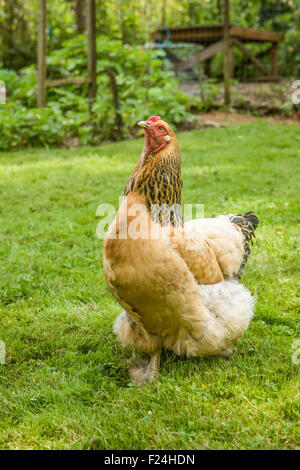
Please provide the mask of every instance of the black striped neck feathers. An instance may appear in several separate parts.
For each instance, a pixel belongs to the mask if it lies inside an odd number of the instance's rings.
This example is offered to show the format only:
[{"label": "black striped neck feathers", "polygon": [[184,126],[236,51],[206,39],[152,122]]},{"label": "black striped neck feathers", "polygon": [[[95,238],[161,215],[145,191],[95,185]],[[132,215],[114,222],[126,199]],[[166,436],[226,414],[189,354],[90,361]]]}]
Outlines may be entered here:
[{"label": "black striped neck feathers", "polygon": [[176,139],[172,143],[158,153],[148,155],[145,160],[142,152],[137,166],[127,184],[125,191],[125,195],[135,191],[144,196],[146,205],[151,217],[155,222],[159,222],[164,226],[170,222],[174,226],[182,225],[181,205],[182,193],[181,158],[180,151]]}]

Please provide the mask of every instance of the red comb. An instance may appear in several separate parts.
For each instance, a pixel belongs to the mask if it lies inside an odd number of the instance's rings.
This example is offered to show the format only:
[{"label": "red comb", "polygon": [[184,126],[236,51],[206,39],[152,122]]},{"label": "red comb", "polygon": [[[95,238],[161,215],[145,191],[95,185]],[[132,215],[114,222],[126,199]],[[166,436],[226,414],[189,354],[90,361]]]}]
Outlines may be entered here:
[{"label": "red comb", "polygon": [[161,117],[159,116],[153,116],[149,118],[149,120],[148,118],[146,122],[151,123],[149,122],[153,122],[153,123],[159,120],[161,120]]}]

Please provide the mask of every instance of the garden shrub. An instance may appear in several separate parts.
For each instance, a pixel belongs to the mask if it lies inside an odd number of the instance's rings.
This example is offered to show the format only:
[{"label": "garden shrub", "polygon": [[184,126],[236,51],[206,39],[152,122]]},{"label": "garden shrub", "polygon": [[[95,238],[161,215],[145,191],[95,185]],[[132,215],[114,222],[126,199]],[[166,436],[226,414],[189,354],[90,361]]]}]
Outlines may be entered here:
[{"label": "garden shrub", "polygon": [[[8,103],[0,106],[0,149],[6,149],[29,145],[57,145],[69,137],[78,137],[81,145],[99,143],[106,139],[130,136],[133,127],[137,121],[159,114],[171,124],[176,125],[183,121],[193,107],[198,109],[200,105],[199,99],[188,96],[179,90],[179,85],[173,73],[163,61],[164,52],[147,50],[134,46],[125,46],[119,41],[112,41],[100,35],[97,39],[97,80],[98,90],[93,109],[94,113],[90,118],[88,111],[88,87],[75,85],[47,89],[47,106],[42,109],[36,108],[36,92],[37,74],[34,66],[25,67],[19,74],[5,70],[0,70],[0,79],[7,84]],[[51,53],[47,59],[48,79],[86,76],[87,70],[86,37],[80,35],[75,38],[64,42],[62,48]],[[116,132],[116,115],[108,73],[109,68],[114,70],[118,89],[123,128]]]}]

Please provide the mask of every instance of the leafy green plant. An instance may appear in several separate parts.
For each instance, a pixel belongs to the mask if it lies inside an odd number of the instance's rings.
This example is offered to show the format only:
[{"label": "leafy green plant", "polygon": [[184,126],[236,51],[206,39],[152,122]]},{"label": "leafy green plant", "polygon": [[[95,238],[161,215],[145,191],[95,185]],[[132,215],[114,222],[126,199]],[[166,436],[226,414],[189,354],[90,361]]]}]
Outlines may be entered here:
[{"label": "leafy green plant", "polygon": [[[112,41],[100,35],[97,39],[98,58],[97,65],[97,77],[98,91],[93,108],[94,113],[91,118],[88,113],[88,90],[86,85],[80,87],[76,85],[47,89],[47,107],[41,110],[35,107],[37,74],[34,66],[26,67],[18,76],[15,72],[1,71],[0,80],[6,81],[11,101],[0,109],[0,148],[5,149],[26,145],[56,145],[68,137],[78,137],[81,144],[93,144],[116,136],[116,114],[108,71],[114,69],[120,104],[120,112],[124,128],[119,130],[122,137],[131,135],[131,130],[138,120],[144,119],[151,115],[158,114],[175,126],[184,120],[189,114],[191,107],[200,107],[199,99],[190,97],[181,92],[173,73],[165,67],[162,60],[164,53],[135,47],[125,46],[119,41]],[[55,51],[48,57],[47,62],[50,79],[82,76],[86,75],[86,38],[82,35],[64,42],[63,48]]]},{"label": "leafy green plant", "polygon": [[203,80],[200,84],[200,91],[202,102],[202,107],[204,111],[208,110],[212,108],[217,107],[217,96],[220,94],[221,90],[221,85],[217,83],[218,82],[214,79],[206,79],[208,80]]}]

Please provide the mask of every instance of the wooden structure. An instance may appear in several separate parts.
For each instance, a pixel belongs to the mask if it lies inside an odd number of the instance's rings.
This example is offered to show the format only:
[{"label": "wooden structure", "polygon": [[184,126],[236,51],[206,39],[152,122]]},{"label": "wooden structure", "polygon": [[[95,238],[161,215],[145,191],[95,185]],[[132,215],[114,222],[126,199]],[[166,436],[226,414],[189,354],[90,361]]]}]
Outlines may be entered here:
[{"label": "wooden structure", "polygon": [[[204,44],[217,42],[216,41],[224,38],[224,25],[216,25],[193,26],[189,27],[173,27],[171,28],[163,27],[153,32],[152,37],[155,41],[167,39],[167,32],[171,33],[168,38],[171,42],[186,42]],[[278,32],[266,31],[232,25],[230,25],[230,38],[237,38],[242,41],[251,42],[266,42],[279,43],[283,38],[283,34]]]},{"label": "wooden structure", "polygon": [[[231,53],[233,54],[233,46],[239,48],[266,76],[266,78],[278,78],[278,65],[277,61],[278,45],[283,38],[283,34],[278,32],[264,31],[255,29],[229,25],[229,37]],[[168,38],[173,43],[182,42],[201,44],[208,46],[198,53],[197,57],[180,63],[177,67],[178,70],[183,70],[189,66],[195,65],[199,62],[209,59],[218,52],[224,50],[224,31],[225,29],[223,25],[209,25],[205,26],[184,27],[172,28],[162,28],[152,33],[152,39],[156,41],[164,41]],[[271,47],[265,53],[271,54],[271,69],[268,71],[265,65],[255,56],[249,50],[244,43],[271,43]],[[232,65],[231,76],[233,76],[233,62]]]},{"label": "wooden structure", "polygon": [[38,107],[44,107],[46,104],[46,91],[48,87],[53,87],[77,84],[75,85],[89,84],[89,111],[92,112],[92,105],[97,93],[96,70],[96,25],[95,4],[95,0],[86,0],[87,6],[87,27],[88,49],[87,53],[88,59],[88,73],[86,77],[80,77],[66,78],[51,80],[47,80],[46,53],[46,39],[47,9],[47,0],[39,0],[39,19],[38,42],[38,92],[37,101]]},{"label": "wooden structure", "polygon": [[[169,41],[172,43],[189,43],[202,44],[207,46],[192,58],[181,62],[175,63],[174,67],[177,72],[189,69],[198,68],[201,62],[205,62],[205,71],[209,76],[211,58],[218,52],[223,51],[224,55],[224,90],[225,104],[230,104],[230,87],[229,89],[230,78],[234,78],[234,48],[241,50],[247,59],[247,63],[252,63],[264,74],[256,80],[262,81],[275,81],[279,79],[278,74],[278,45],[283,39],[283,34],[278,32],[266,31],[242,27],[230,24],[229,19],[229,0],[225,0],[224,5],[224,24],[187,27],[173,27],[171,28],[163,27],[157,30],[152,33],[152,39],[157,42]],[[246,46],[247,43],[269,43],[271,47],[255,56]],[[269,54],[271,59],[270,69],[260,60],[262,56]]]}]

